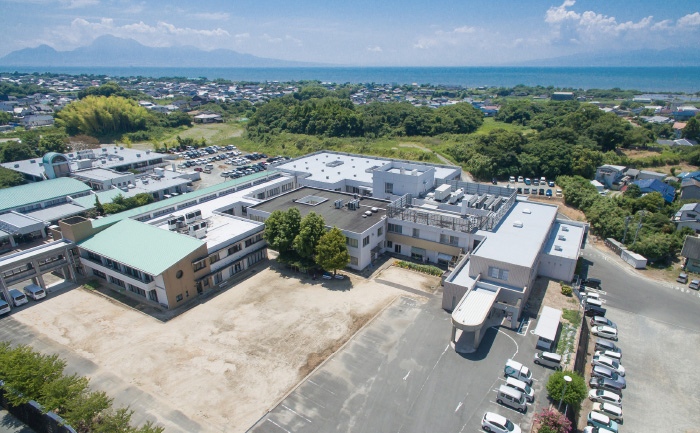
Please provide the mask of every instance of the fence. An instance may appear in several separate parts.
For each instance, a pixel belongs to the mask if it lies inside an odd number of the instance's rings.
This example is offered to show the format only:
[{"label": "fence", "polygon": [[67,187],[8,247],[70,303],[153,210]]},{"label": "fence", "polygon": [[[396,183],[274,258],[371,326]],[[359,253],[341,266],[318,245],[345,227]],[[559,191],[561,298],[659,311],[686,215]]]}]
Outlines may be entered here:
[{"label": "fence", "polygon": [[4,407],[6,410],[37,433],[77,433],[72,427],[65,425],[65,421],[59,416],[51,412],[45,413],[40,405],[34,401],[16,406],[10,405],[6,397],[6,391],[0,387],[0,406]]}]

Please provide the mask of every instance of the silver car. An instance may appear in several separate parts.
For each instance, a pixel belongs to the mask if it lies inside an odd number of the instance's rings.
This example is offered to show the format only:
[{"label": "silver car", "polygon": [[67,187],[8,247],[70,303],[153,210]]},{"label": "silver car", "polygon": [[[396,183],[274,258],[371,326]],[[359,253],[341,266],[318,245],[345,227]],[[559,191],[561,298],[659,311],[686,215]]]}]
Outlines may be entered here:
[{"label": "silver car", "polygon": [[597,366],[602,366],[607,368],[611,370],[619,375],[624,377],[626,372],[624,367],[616,360],[612,358],[602,355],[593,356],[592,365]]},{"label": "silver car", "polygon": [[593,389],[589,391],[588,396],[591,401],[597,403],[604,403],[621,407],[622,403],[622,397],[618,394],[612,391],[604,389]]},{"label": "silver car", "polygon": [[618,330],[609,326],[594,326],[591,330],[592,334],[597,336],[610,339],[614,341],[618,340]]},{"label": "silver car", "polygon": [[602,390],[606,390],[614,392],[620,394],[624,386],[618,382],[613,380],[601,377],[592,377],[589,382],[590,387],[595,389]]},{"label": "silver car", "polygon": [[592,369],[591,375],[592,379],[595,378],[601,378],[610,380],[619,384],[619,388],[622,389],[626,388],[626,380],[615,372],[608,368],[598,365],[594,365]]},{"label": "silver car", "polygon": [[601,413],[607,416],[611,419],[619,423],[623,422],[623,418],[622,409],[619,407],[609,403],[602,403],[598,402],[593,404],[592,411]]}]

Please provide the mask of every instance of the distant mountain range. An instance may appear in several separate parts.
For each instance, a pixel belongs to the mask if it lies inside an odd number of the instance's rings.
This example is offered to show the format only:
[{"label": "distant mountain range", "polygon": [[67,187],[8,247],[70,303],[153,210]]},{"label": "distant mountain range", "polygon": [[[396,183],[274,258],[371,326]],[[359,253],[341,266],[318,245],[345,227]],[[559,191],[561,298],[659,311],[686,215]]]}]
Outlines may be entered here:
[{"label": "distant mountain range", "polygon": [[700,66],[700,48],[669,48],[661,50],[646,49],[623,52],[615,52],[605,53],[595,52],[583,53],[552,58],[533,60],[509,65],[514,66],[568,67],[673,67]]},{"label": "distant mountain range", "polygon": [[258,57],[248,54],[243,54],[232,50],[220,49],[205,51],[192,46],[156,47],[145,46],[132,39],[126,39],[108,35],[104,35],[94,40],[91,44],[68,51],[58,51],[47,45],[13,51],[0,59],[0,65],[15,66],[75,66],[168,67],[291,67],[329,66],[321,64],[298,62]]}]

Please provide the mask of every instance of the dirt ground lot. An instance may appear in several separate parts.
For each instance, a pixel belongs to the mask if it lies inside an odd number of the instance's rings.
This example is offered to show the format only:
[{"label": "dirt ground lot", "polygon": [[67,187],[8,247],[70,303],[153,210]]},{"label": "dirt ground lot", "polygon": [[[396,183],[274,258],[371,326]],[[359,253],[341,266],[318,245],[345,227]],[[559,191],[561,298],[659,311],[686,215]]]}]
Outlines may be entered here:
[{"label": "dirt ground lot", "polygon": [[[399,294],[407,294],[403,289],[352,276],[342,281],[303,279],[271,262],[269,266],[200,305],[165,323],[159,321],[82,288],[71,290],[11,316],[36,333],[68,348],[100,367],[90,375],[112,374],[179,410],[187,417],[201,426],[201,431],[244,431],[304,376],[336,350],[357,330]],[[382,272],[382,278],[416,290],[431,290],[440,280],[396,268],[391,268]]]}]

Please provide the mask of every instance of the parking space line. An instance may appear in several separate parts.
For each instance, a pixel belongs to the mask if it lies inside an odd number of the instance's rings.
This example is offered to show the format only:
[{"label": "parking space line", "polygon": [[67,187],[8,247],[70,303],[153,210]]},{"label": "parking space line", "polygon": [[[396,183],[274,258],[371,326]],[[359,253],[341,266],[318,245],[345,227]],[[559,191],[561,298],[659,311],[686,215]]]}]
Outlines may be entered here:
[{"label": "parking space line", "polygon": [[516,351],[515,352],[511,358],[514,359],[517,354],[519,350],[519,347],[517,342],[509,335],[497,327],[495,326],[490,327],[497,330],[497,332],[501,333],[506,336],[514,343],[516,347]]},{"label": "parking space line", "polygon": [[282,407],[296,415],[300,417],[309,423],[312,423],[312,421],[306,417],[302,415],[290,408],[283,404],[281,404]]},{"label": "parking space line", "polygon": [[404,375],[403,379],[405,382],[409,376],[411,372],[411,370],[409,370],[405,376]]},{"label": "parking space line", "polygon": [[327,408],[322,404],[311,398],[307,396],[304,396],[300,391],[299,394],[301,397],[317,405],[323,409]]},{"label": "parking space line", "polygon": [[461,402],[460,401],[455,410],[456,413],[460,408],[461,408],[463,403]]},{"label": "parking space line", "polygon": [[335,393],[325,388],[320,385],[309,379],[308,382],[331,394],[335,396],[338,396]]},{"label": "parking space line", "polygon": [[520,412],[507,406],[500,404],[494,401],[489,400],[490,402],[499,406],[517,413],[520,414]]},{"label": "parking space line", "polygon": [[292,432],[281,426],[269,418],[266,420],[270,422],[279,428],[283,430],[288,433],[292,433]]}]

